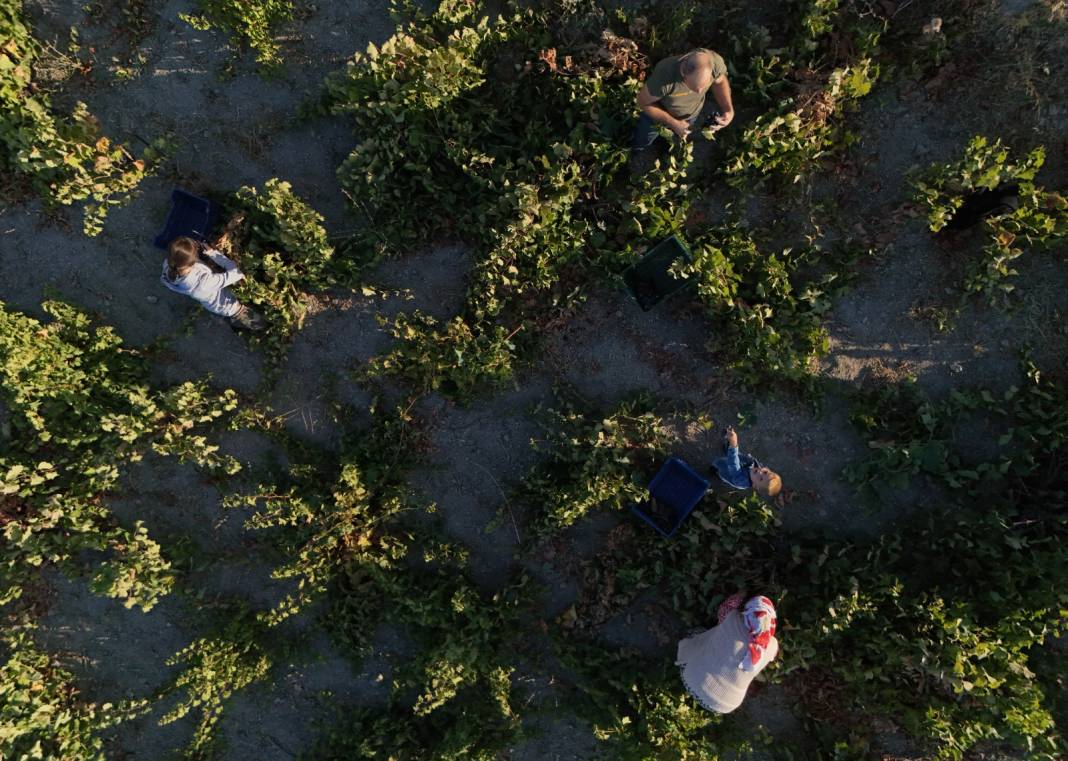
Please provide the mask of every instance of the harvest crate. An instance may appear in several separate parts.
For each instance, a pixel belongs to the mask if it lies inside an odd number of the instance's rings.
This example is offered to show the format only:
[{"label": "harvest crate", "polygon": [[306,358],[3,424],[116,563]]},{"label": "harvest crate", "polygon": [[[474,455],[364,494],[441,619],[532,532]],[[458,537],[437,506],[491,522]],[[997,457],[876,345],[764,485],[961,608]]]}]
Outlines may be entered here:
[{"label": "harvest crate", "polygon": [[987,218],[1010,213],[1018,209],[1020,204],[1018,183],[1003,183],[993,189],[984,189],[972,192],[964,199],[962,204],[954,213],[943,229],[948,232],[959,231],[976,225]]},{"label": "harvest crate", "polygon": [[189,236],[204,243],[219,215],[218,207],[209,200],[198,197],[175,187],[172,193],[172,206],[163,229],[156,237],[154,243],[157,248],[166,249],[176,237]]},{"label": "harvest crate", "polygon": [[659,243],[649,250],[642,259],[624,270],[622,277],[631,295],[644,311],[648,311],[667,297],[681,290],[689,285],[689,281],[673,278],[670,272],[671,265],[680,259],[687,262],[692,261],[691,253],[677,236],[672,235]]},{"label": "harvest crate", "polygon": [[630,506],[632,511],[668,539],[675,533],[709,488],[710,484],[679,458],[672,456],[665,463],[649,485],[650,496],[656,500],[656,508],[648,501]]}]

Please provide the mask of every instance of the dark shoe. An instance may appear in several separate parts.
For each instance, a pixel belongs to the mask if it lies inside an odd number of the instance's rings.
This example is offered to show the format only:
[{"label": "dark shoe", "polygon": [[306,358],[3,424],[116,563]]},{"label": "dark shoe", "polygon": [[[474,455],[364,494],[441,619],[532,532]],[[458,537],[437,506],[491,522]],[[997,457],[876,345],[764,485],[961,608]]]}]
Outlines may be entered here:
[{"label": "dark shoe", "polygon": [[258,333],[264,331],[266,327],[266,322],[262,315],[249,307],[243,306],[239,312],[233,316],[229,318],[229,323],[234,330],[239,332],[246,331]]}]

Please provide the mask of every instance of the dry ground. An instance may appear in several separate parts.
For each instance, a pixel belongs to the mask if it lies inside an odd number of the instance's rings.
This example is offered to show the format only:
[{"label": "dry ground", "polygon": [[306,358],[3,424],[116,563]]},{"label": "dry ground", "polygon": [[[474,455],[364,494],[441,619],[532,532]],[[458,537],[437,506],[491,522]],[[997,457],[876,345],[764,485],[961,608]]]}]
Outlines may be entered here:
[{"label": "dry ground", "polygon": [[[472,548],[476,579],[490,587],[511,570],[522,514],[487,534],[484,529],[535,456],[527,443],[538,431],[527,411],[563,382],[606,406],[640,389],[710,415],[718,424],[744,422],[744,444],[779,470],[795,496],[781,515],[787,532],[814,524],[841,535],[874,531],[922,502],[922,494],[887,494],[885,505],[862,505],[839,473],[861,450],[847,418],[846,392],[868,377],[916,375],[923,387],[940,394],[959,384],[1004,388],[1018,380],[1018,350],[1030,343],[1041,366],[1064,362],[1068,269],[1053,255],[1027,256],[1021,265],[1020,296],[1013,311],[969,308],[953,331],[941,334],[922,315],[922,306],[940,303],[968,249],[940,249],[919,219],[898,213],[907,193],[905,174],[910,167],[955,157],[975,132],[1003,136],[1022,148],[1043,141],[1050,157],[1041,179],[1052,187],[1068,188],[1068,129],[1054,80],[1068,74],[1055,45],[1013,58],[1008,50],[1026,35],[1027,18],[1047,11],[1046,3],[1021,0],[998,9],[1005,49],[974,70],[896,77],[879,85],[852,119],[861,139],[846,163],[814,184],[813,194],[838,210],[840,231],[859,225],[879,240],[877,258],[864,264],[856,286],[837,302],[829,323],[833,346],[820,371],[834,383],[819,412],[788,395],[740,393],[718,358],[709,325],[683,301],[643,314],[618,289],[596,291],[572,321],[547,338],[547,351],[513,389],[462,408],[436,397],[426,402],[433,446],[426,464],[411,476],[412,485],[440,506],[446,530]],[[75,217],[51,217],[32,201],[0,207],[0,300],[33,314],[50,291],[97,313],[135,347],[168,335],[175,338],[155,372],[166,382],[212,374],[214,384],[254,394],[263,382],[263,361],[223,325],[159,287],[160,254],[150,242],[167,209],[171,185],[224,192],[279,176],[326,216],[331,233],[350,232],[358,223],[347,210],[333,172],[355,142],[346,119],[296,122],[296,112],[328,72],[369,41],[380,43],[392,30],[384,0],[323,0],[293,24],[284,50],[288,62],[280,78],[264,79],[243,61],[231,72],[223,35],[193,30],[177,16],[193,10],[192,0],[149,2],[152,32],[135,47],[145,57],[140,75],[121,83],[105,71],[109,56],[129,54],[107,2],[103,22],[88,26],[80,0],[26,0],[39,35],[63,40],[70,24],[81,26],[82,44],[98,46],[96,72],[67,82],[57,100],[83,98],[113,136],[137,142],[171,130],[178,141],[172,175],[148,179],[132,204],[113,213],[101,237],[85,238]],[[266,395],[294,432],[328,446],[337,440],[334,400],[364,408],[370,396],[353,383],[348,372],[390,344],[374,317],[417,306],[443,317],[459,309],[470,259],[461,245],[447,245],[386,264],[373,275],[378,283],[410,290],[412,300],[381,303],[343,291],[322,297],[292,346],[284,371]],[[167,678],[166,658],[198,635],[186,601],[173,595],[146,615],[89,594],[85,585],[50,575],[40,643],[68,665],[86,698],[102,702],[147,695]],[[332,703],[371,703],[384,699],[391,663],[405,655],[403,635],[383,627],[377,655],[358,665],[345,661],[309,618],[294,625],[310,628],[315,652],[275,671],[272,683],[237,694],[223,721],[225,759],[286,760],[310,747],[316,722]],[[268,576],[272,565],[235,515],[220,508],[218,490],[191,467],[150,459],[132,468],[111,506],[122,521],[144,520],[154,537],[191,540],[202,563],[193,570],[196,584],[264,606],[286,588]],[[108,754],[114,758],[156,759],[188,741],[193,725],[188,719],[160,729],[154,714],[116,730]],[[595,741],[582,723],[562,721],[512,754],[515,759],[595,759]],[[799,732],[784,691],[773,686],[757,690],[741,711],[741,720],[763,723],[782,741]],[[646,627],[640,604],[631,619],[609,622],[604,636],[672,656]],[[226,435],[225,448],[252,467],[281,455],[272,443],[251,432]],[[563,611],[578,592],[574,580],[552,569],[529,568],[549,583],[546,615]],[[714,447],[709,435],[683,426],[680,455],[703,466]],[[748,206],[755,227],[792,212],[793,201],[761,197]],[[591,552],[617,517],[575,529],[573,552]],[[537,699],[552,700],[554,687],[531,677]],[[913,7],[903,17],[920,24],[926,11]],[[885,750],[907,753],[891,736]]]}]

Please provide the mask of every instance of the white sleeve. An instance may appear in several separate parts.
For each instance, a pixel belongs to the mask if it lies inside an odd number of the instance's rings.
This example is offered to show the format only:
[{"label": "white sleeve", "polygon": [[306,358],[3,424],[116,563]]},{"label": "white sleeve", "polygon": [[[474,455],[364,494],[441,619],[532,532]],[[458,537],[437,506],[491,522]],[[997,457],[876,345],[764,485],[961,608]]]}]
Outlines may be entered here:
[{"label": "white sleeve", "polygon": [[207,249],[203,252],[217,264],[222,267],[227,271],[236,270],[238,265],[219,251],[215,249]]},{"label": "white sleeve", "polygon": [[220,273],[214,273],[210,276],[212,284],[218,288],[222,288],[242,280],[245,276],[239,269],[236,263],[217,250],[213,249],[207,249],[204,253],[211,258],[213,262],[224,268],[226,272]]}]

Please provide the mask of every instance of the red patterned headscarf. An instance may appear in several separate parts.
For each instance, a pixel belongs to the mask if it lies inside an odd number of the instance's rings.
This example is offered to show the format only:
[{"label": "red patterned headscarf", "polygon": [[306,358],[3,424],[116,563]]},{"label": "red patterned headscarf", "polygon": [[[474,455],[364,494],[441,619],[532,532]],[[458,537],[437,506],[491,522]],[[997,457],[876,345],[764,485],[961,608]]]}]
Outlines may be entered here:
[{"label": "red patterned headscarf", "polygon": [[763,596],[757,596],[750,599],[743,608],[742,615],[749,637],[746,656],[739,664],[739,668],[746,670],[752,670],[759,663],[775,632],[777,619],[775,608],[771,600]]}]

